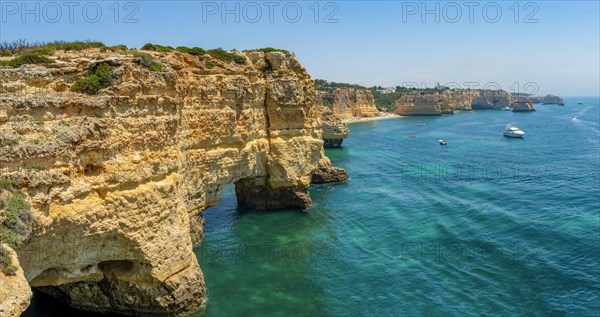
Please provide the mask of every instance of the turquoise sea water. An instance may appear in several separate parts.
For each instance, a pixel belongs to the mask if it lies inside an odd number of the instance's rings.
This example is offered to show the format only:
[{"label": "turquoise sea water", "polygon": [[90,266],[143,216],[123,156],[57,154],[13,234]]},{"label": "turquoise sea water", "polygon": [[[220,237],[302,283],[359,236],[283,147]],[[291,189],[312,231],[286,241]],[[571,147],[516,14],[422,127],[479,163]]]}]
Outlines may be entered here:
[{"label": "turquoise sea water", "polygon": [[[245,316],[249,314],[275,316],[451,316],[477,315],[498,316],[592,316],[600,314],[600,225],[599,160],[600,118],[598,98],[567,98],[565,107],[538,105],[535,113],[516,113],[494,110],[465,112],[439,117],[415,117],[351,124],[349,137],[342,148],[326,151],[334,164],[347,170],[351,178],[347,184],[314,186],[311,191],[314,206],[307,212],[237,212],[233,187],[225,192],[219,205],[206,211],[205,241],[196,250],[205,275],[208,292],[207,316]],[[504,138],[501,132],[508,122],[527,132],[524,140]],[[442,138],[449,142],[445,148],[437,143]]]},{"label": "turquoise sea water", "polygon": [[[205,211],[206,224],[204,241],[195,250],[204,273],[208,291],[207,310],[193,316],[593,316],[600,315],[600,171],[600,110],[598,98],[566,97],[566,106],[538,105],[535,113],[516,113],[492,110],[465,112],[439,117],[415,117],[350,124],[350,135],[341,148],[326,151],[334,165],[345,168],[352,178],[345,184],[312,186],[313,207],[305,213],[297,211],[258,212],[237,210],[233,186],[226,187],[218,206]],[[506,123],[512,123],[526,132],[525,140],[511,139],[501,136]],[[34,309],[26,316],[52,316]],[[448,146],[439,146],[438,139],[448,140]]]}]

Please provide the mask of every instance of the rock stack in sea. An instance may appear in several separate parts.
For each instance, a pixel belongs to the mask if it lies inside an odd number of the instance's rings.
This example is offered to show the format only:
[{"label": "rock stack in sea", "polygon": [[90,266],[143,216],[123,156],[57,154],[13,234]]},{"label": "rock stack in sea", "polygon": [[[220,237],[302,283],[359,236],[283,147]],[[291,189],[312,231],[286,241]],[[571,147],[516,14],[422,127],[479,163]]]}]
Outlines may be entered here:
[{"label": "rock stack in sea", "polygon": [[333,113],[332,109],[328,107],[323,104],[323,100],[318,91],[315,95],[315,104],[320,113],[320,117],[321,123],[323,130],[323,139],[325,148],[330,148],[341,147],[343,140],[349,135],[349,130],[346,124],[337,116]]},{"label": "rock stack in sea", "polygon": [[519,101],[512,103],[512,111],[515,112],[529,112],[536,111],[531,102],[527,101]]},{"label": "rock stack in sea", "polygon": [[[16,250],[22,271],[18,270],[15,277],[0,276],[0,304],[4,312],[25,302],[30,293],[14,291],[27,280],[30,286],[64,300],[78,309],[140,315],[186,315],[199,309],[207,300],[202,272],[192,248],[203,235],[201,211],[216,204],[225,185],[235,183],[238,202],[255,209],[308,208],[311,203],[309,188],[311,182],[342,181],[348,178],[342,169],[334,168],[324,155],[320,115],[314,104],[314,82],[293,54],[280,52],[231,52],[236,59],[220,59],[209,55],[197,56],[185,53],[147,51],[137,57],[127,51],[88,49],[81,51],[55,51],[48,57],[56,63],[22,66],[18,68],[0,67],[0,152],[1,180],[9,180],[23,196],[39,220],[30,237]],[[109,85],[92,95],[71,92],[74,87],[93,74],[98,77],[107,74]]]},{"label": "rock stack in sea", "polygon": [[564,104],[564,100],[560,97],[555,95],[547,94],[549,95],[544,96],[542,100],[542,104],[555,104],[561,106],[565,105]]}]

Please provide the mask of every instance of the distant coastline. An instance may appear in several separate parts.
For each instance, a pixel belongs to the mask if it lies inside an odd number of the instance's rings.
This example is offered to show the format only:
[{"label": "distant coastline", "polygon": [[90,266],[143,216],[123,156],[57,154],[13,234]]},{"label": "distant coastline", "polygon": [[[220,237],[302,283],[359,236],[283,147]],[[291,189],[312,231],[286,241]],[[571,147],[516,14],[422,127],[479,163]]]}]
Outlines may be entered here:
[{"label": "distant coastline", "polygon": [[352,123],[357,123],[374,121],[390,119],[399,118],[403,117],[402,116],[390,113],[383,113],[379,116],[373,117],[355,117],[342,119],[342,122],[349,124]]}]

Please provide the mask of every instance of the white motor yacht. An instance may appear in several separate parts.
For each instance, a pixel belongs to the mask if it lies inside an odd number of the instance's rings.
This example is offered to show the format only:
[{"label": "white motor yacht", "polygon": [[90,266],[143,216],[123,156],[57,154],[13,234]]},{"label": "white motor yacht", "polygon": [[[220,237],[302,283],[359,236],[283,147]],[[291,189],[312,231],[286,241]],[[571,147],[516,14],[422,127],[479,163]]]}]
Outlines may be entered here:
[{"label": "white motor yacht", "polygon": [[508,124],[505,129],[503,133],[504,136],[508,137],[519,138],[524,138],[522,137],[526,134],[518,128],[509,124]]}]

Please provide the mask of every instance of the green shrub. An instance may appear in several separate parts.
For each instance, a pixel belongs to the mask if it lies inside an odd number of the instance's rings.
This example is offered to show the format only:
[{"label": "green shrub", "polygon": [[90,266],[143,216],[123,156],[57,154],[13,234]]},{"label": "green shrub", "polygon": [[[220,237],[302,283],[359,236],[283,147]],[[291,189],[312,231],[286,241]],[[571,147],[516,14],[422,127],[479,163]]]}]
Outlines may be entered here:
[{"label": "green shrub", "polygon": [[0,226],[0,242],[8,244],[15,250],[21,246],[22,242],[26,240],[31,235],[33,223],[37,223],[37,216],[31,211],[31,207],[25,199],[24,193],[18,192],[14,192],[0,200],[0,210],[2,210],[4,214],[4,218]]},{"label": "green shrub", "polygon": [[84,93],[89,95],[93,95],[97,94],[100,90],[108,87],[112,84],[112,80],[111,69],[109,65],[103,64],[97,67],[93,74],[83,79],[76,81],[71,90],[75,92]]},{"label": "green shrub", "polygon": [[161,66],[157,64],[155,65],[153,65],[149,67],[149,70],[153,72],[161,72],[162,70]]},{"label": "green shrub", "polygon": [[137,51],[133,53],[134,58],[135,57],[140,58],[148,60],[154,60],[155,58],[154,56],[148,53],[146,53]]},{"label": "green shrub", "polygon": [[90,48],[106,48],[105,44],[101,42],[81,41],[68,42],[60,41],[56,41],[36,46],[32,46],[28,51],[39,54],[45,55],[49,55],[53,52],[59,50],[69,51],[73,50],[75,51],[79,51]]},{"label": "green shrub", "polygon": [[150,71],[154,72],[158,72],[162,71],[162,67],[155,61],[155,57],[152,55],[147,53],[141,52],[134,52],[134,57],[137,57],[140,64],[143,66],[147,67]]},{"label": "green shrub", "polygon": [[4,189],[9,190],[13,189],[13,188],[15,184],[13,180],[9,178],[4,178],[0,179],[0,189]]},{"label": "green shrub", "polygon": [[11,56],[12,54],[13,53],[9,50],[7,49],[5,50],[0,50],[0,56]]},{"label": "green shrub", "polygon": [[108,51],[113,52],[123,52],[128,50],[127,46],[123,45],[116,45],[114,46],[102,47],[100,50],[100,52],[104,52]]},{"label": "green shrub", "polygon": [[21,245],[21,239],[19,235],[16,231],[15,229],[3,227],[4,228],[0,228],[0,241],[2,241],[2,243],[5,243],[15,249],[19,248]]},{"label": "green shrub", "polygon": [[5,61],[0,61],[0,66],[8,66],[17,68],[23,65],[30,64],[39,64],[54,63],[54,60],[51,59],[38,53],[33,53],[29,52],[15,58],[11,60]]},{"label": "green shrub", "polygon": [[0,271],[7,275],[12,276],[16,275],[17,268],[14,264],[13,266],[12,260],[8,251],[4,247],[0,246]]},{"label": "green shrub", "polygon": [[182,53],[190,53],[191,49],[191,48],[184,46],[177,46],[175,50]]},{"label": "green shrub", "polygon": [[267,48],[262,48],[250,50],[250,51],[255,52],[266,52],[264,53],[271,52],[281,52],[287,54],[290,52],[288,51],[283,49],[279,49],[270,47],[265,47]]},{"label": "green shrub", "polygon": [[169,46],[164,46],[156,44],[148,43],[141,48],[141,50],[145,50],[161,52],[171,52],[175,50],[173,47]]},{"label": "green shrub", "polygon": [[246,62],[246,58],[233,53],[230,53],[220,48],[216,48],[218,49],[213,49],[206,51],[206,53],[213,57],[222,61],[229,62],[234,62],[237,64],[245,64]]},{"label": "green shrub", "polygon": [[214,63],[210,61],[206,61],[205,64],[206,68],[211,69],[215,67],[215,64]]},{"label": "green shrub", "polygon": [[8,276],[15,276],[17,271],[17,267],[11,263],[4,268],[3,272]]},{"label": "green shrub", "polygon": [[9,263],[10,265],[10,260],[8,251],[2,246],[1,245],[4,242],[0,241],[0,263],[0,267],[6,267]]},{"label": "green shrub", "polygon": [[204,49],[197,47],[189,48],[184,46],[180,46],[176,48],[176,50],[182,53],[185,53],[197,56],[202,56],[207,53]]}]

